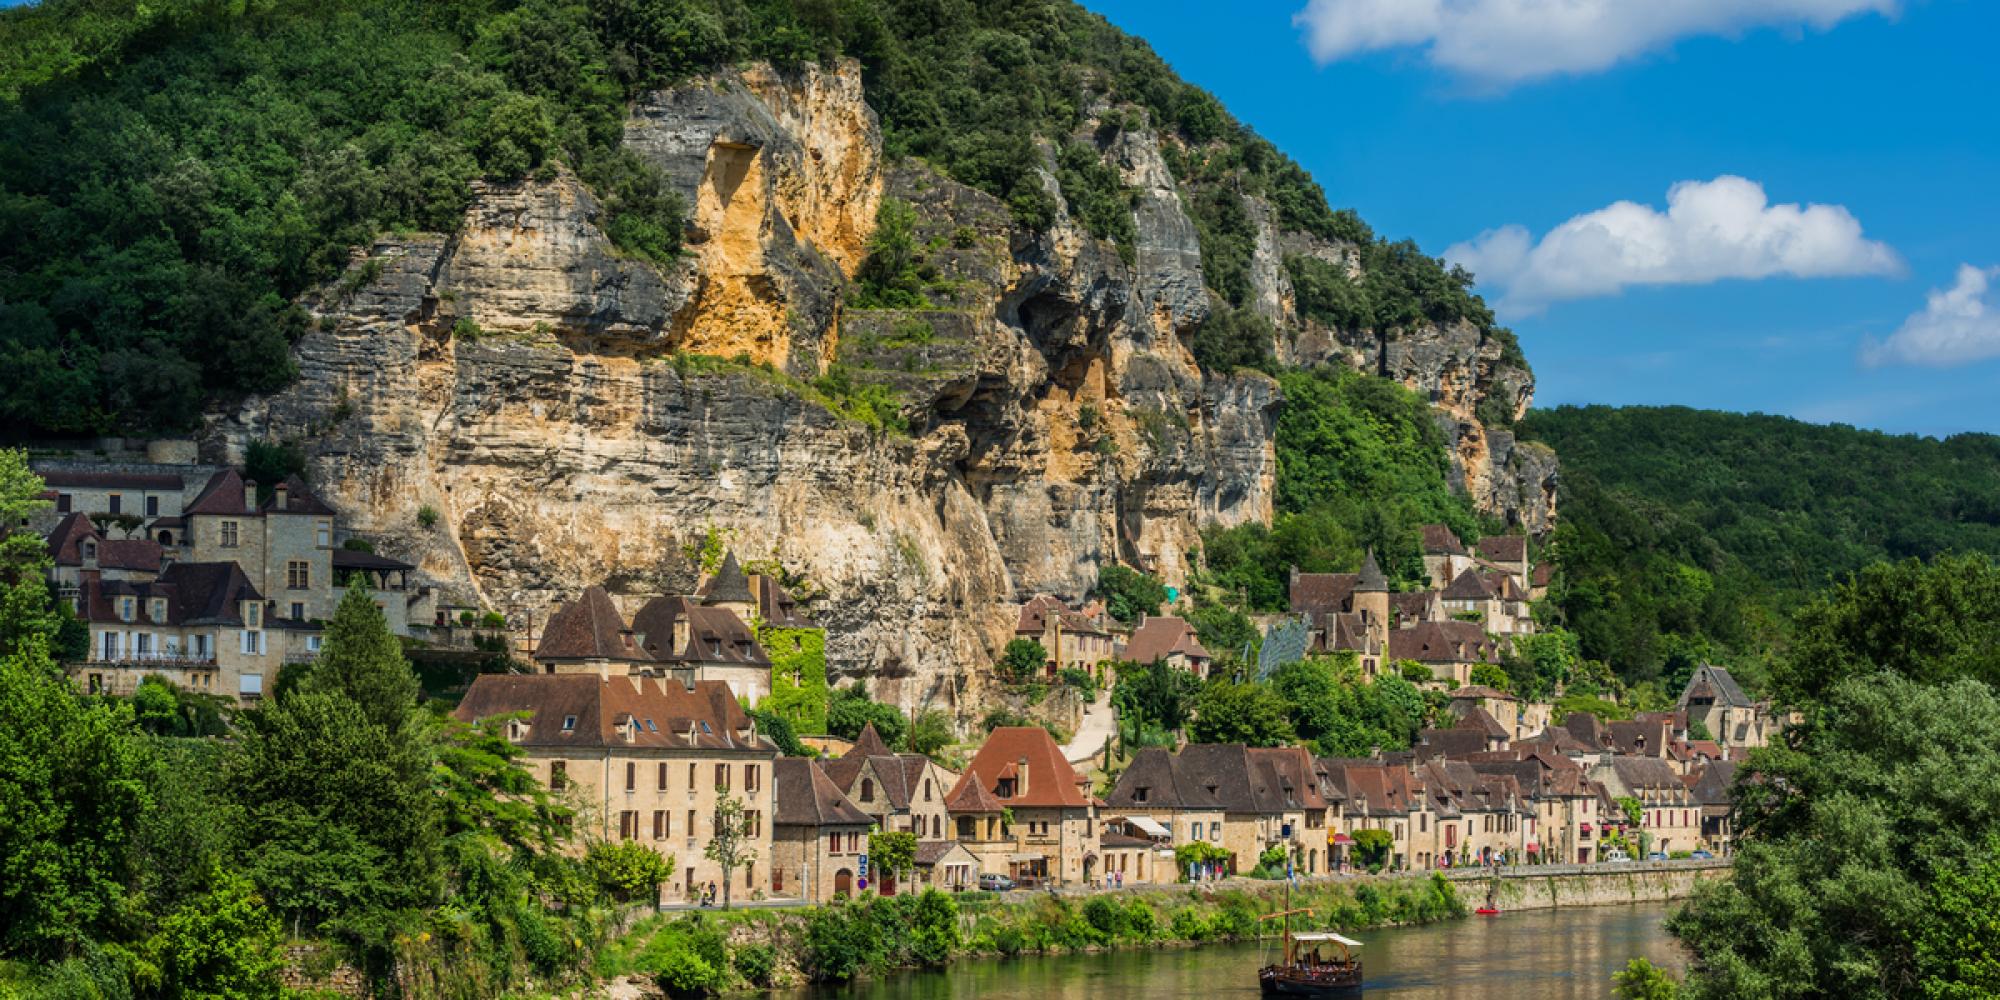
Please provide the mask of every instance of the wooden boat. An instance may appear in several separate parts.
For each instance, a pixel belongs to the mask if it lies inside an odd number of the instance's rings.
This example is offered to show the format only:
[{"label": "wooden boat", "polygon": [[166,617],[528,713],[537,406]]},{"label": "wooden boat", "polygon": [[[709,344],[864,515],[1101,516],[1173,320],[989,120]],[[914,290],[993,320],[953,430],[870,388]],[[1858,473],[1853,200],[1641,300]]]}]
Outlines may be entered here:
[{"label": "wooden boat", "polygon": [[1362,963],[1352,952],[1362,943],[1331,932],[1309,932],[1296,935],[1287,934],[1285,957],[1281,964],[1267,966],[1259,971],[1261,991],[1266,996],[1303,997],[1312,998],[1358,996],[1363,990]]},{"label": "wooden boat", "polygon": [[[1284,919],[1283,953],[1279,963],[1265,966],[1258,971],[1262,995],[1311,998],[1356,996],[1363,990],[1361,961],[1352,952],[1362,943],[1332,932],[1308,932],[1295,935],[1289,930],[1289,917],[1295,913],[1310,913],[1310,909],[1287,909],[1260,919]],[[1289,905],[1290,887],[1287,883],[1287,901]]]}]

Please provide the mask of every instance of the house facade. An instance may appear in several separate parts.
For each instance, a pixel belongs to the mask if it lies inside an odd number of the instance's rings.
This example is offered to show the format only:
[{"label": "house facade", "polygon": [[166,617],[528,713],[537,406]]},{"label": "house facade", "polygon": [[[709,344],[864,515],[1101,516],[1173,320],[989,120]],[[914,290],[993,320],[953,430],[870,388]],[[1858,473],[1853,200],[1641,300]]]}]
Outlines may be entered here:
[{"label": "house facade", "polygon": [[771,895],[796,897],[817,904],[856,894],[860,859],[875,821],[858,809],[823,772],[817,760],[780,756],[773,761],[773,834],[771,864]]},{"label": "house facade", "polygon": [[720,884],[725,873],[704,855],[716,832],[717,804],[730,797],[743,803],[748,862],[733,872],[732,895],[745,899],[773,884],[776,748],[765,738],[725,684],[708,680],[689,685],[666,678],[572,674],[484,675],[477,678],[453,715],[465,723],[522,712],[526,717],[506,723],[505,736],[523,751],[522,765],[577,812],[572,823],[579,851],[589,841],[637,841],[676,861],[676,875],[661,890],[662,902],[694,901],[711,881]]},{"label": "house facade", "polygon": [[[1083,886],[1098,878],[1100,857],[1098,809],[1085,780],[1069,765],[1047,730],[1037,727],[997,727],[988,737],[946,799],[959,805],[951,811],[955,830],[962,816],[979,839],[967,847],[982,859],[982,870],[1005,874],[1026,885]],[[997,821],[991,831],[979,825],[986,818]]]}]

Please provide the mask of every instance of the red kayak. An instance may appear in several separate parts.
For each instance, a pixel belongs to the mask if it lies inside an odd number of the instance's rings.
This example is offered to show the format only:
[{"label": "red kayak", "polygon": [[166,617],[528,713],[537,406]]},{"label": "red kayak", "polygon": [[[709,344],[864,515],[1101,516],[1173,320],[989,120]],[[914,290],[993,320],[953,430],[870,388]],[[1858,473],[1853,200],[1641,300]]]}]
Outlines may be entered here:
[{"label": "red kayak", "polygon": [[1475,910],[1475,914],[1483,916],[1494,916],[1499,915],[1500,911],[1494,908],[1488,907],[1482,907]]}]

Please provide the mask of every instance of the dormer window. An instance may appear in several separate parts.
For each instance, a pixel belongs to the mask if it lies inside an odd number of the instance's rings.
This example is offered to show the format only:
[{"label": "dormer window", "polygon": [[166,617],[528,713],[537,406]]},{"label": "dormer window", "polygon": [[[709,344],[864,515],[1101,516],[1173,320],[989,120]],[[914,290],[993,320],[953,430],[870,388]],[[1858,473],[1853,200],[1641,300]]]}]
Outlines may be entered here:
[{"label": "dormer window", "polygon": [[167,601],[163,598],[154,598],[149,601],[149,616],[154,623],[165,623],[167,616]]},{"label": "dormer window", "polygon": [[573,715],[569,715],[564,717],[561,729],[564,733],[574,732],[576,725],[577,717]]},{"label": "dormer window", "polygon": [[1142,786],[1135,789],[1133,797],[1134,802],[1139,803],[1146,803],[1149,799],[1149,787]]},{"label": "dormer window", "polygon": [[645,720],[646,731],[650,732],[658,732],[658,730],[653,719],[649,718]]},{"label": "dormer window", "polygon": [[135,598],[128,596],[119,598],[118,614],[121,621],[130,622],[134,620],[136,602]]},{"label": "dormer window", "polygon": [[261,628],[262,605],[256,602],[245,602],[244,609],[244,618],[247,628]]},{"label": "dormer window", "polygon": [[81,555],[84,560],[93,560],[97,558],[97,546],[95,541],[87,539],[81,543]]},{"label": "dormer window", "polygon": [[1015,782],[1013,778],[1000,779],[996,784],[996,796],[1002,798],[1012,798],[1015,794]]}]

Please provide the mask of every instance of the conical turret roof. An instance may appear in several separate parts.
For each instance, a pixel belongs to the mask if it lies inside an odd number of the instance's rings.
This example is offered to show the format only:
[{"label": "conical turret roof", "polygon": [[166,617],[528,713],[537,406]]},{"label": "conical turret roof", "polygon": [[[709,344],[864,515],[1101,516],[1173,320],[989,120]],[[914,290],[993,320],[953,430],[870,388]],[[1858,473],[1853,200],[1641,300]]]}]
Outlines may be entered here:
[{"label": "conical turret roof", "polygon": [[747,578],[741,569],[733,553],[729,551],[717,572],[702,589],[701,595],[704,604],[739,603],[750,604],[754,602]]},{"label": "conical turret roof", "polygon": [[1389,590],[1389,584],[1378,564],[1372,549],[1367,550],[1356,587],[1356,592],[1385,592]]}]

